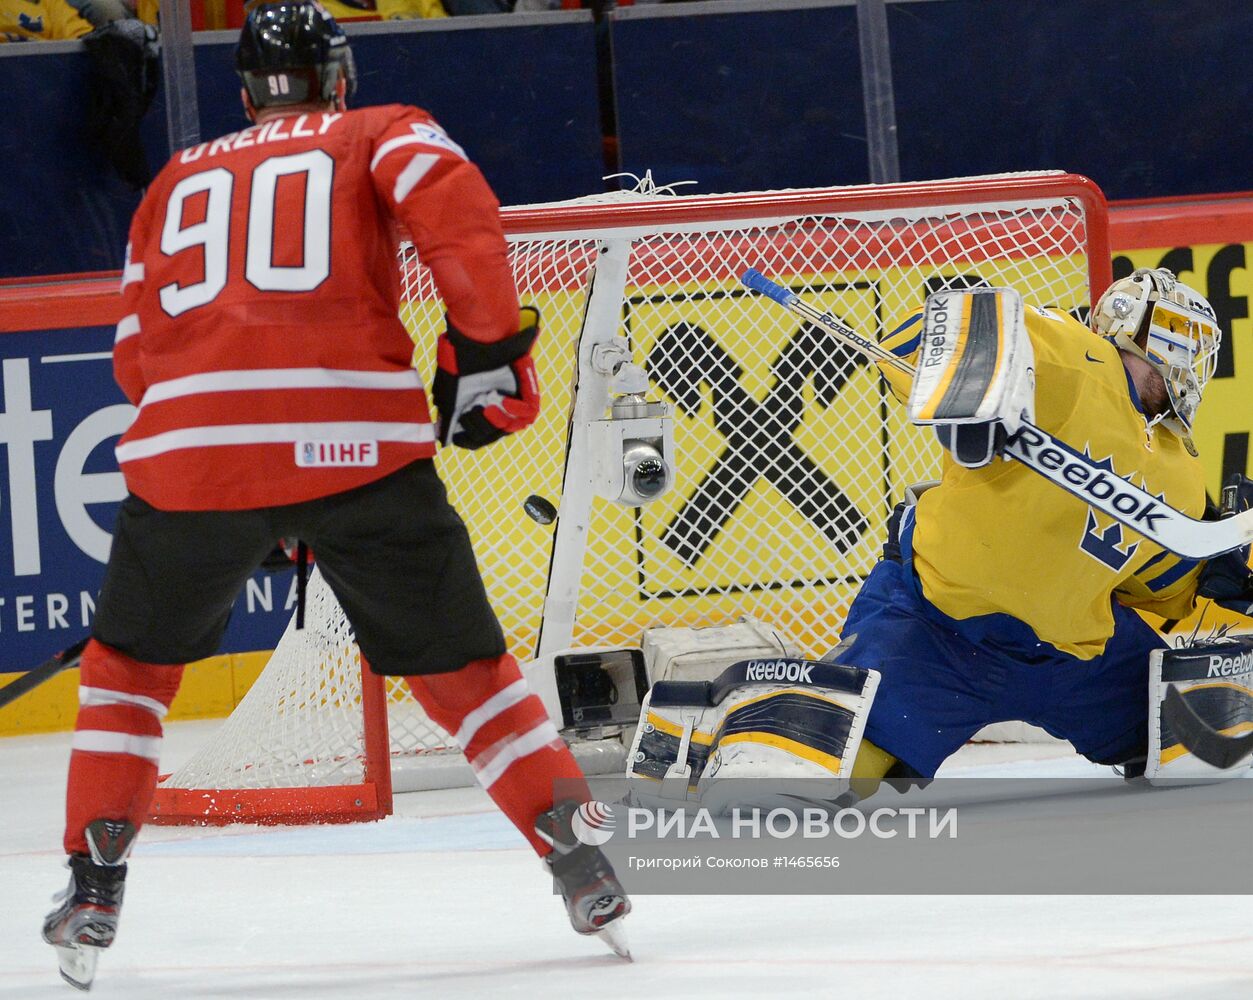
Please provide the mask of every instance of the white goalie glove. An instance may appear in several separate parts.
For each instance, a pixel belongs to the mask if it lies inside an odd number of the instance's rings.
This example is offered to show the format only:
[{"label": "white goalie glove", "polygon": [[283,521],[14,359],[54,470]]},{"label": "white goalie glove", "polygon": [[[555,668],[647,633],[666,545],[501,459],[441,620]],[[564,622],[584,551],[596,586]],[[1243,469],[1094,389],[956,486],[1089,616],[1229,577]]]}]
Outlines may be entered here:
[{"label": "white goalie glove", "polygon": [[1024,322],[1022,296],[1010,289],[940,290],[927,298],[917,370],[908,403],[909,417],[914,424],[934,426],[941,444],[950,451],[958,464],[973,469],[989,464],[1024,421],[1034,420],[1034,353]]}]

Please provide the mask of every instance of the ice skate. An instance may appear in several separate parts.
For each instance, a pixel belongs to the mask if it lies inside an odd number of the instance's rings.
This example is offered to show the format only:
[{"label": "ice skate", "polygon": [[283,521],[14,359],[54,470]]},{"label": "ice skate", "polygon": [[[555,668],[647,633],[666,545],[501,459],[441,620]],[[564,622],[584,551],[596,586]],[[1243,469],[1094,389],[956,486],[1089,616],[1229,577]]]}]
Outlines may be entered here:
[{"label": "ice skate", "polygon": [[70,985],[85,991],[91,988],[100,951],[112,944],[115,937],[124,892],[127,867],[123,860],[129,852],[135,831],[131,824],[97,820],[87,828],[87,838],[92,855],[73,854],[66,860],[71,873],[68,887],[53,899],[61,904],[45,918],[41,936],[55,949],[61,975]]},{"label": "ice skate", "polygon": [[536,824],[537,833],[553,846],[553,852],[543,860],[561,891],[572,926],[577,933],[597,936],[617,955],[629,960],[631,956],[623,925],[623,918],[630,912],[631,903],[606,857],[599,848],[581,843],[572,832],[571,821],[579,803],[566,802],[541,815]]}]

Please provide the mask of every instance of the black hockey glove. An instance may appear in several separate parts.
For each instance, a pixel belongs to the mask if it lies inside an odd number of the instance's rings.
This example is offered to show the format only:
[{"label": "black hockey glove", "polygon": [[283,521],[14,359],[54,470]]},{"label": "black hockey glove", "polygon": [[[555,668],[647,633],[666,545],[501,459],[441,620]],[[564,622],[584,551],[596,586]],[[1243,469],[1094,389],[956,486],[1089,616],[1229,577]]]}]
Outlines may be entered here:
[{"label": "black hockey glove", "polygon": [[155,28],[133,17],[109,22],[82,38],[92,64],[92,81],[89,92],[87,135],[89,142],[103,152],[120,177],[135,189],[146,187],[152,176],[140,135],[140,124],[156,93],[159,74],[159,38]]},{"label": "black hockey glove", "polygon": [[[1251,545],[1209,559],[1200,573],[1198,584],[1198,595],[1212,600],[1220,606],[1246,616],[1253,617],[1253,571],[1249,567]],[[1253,506],[1253,480],[1238,473],[1232,475],[1224,486],[1219,516],[1224,517],[1239,513]]]},{"label": "black hockey glove", "polygon": [[432,389],[435,405],[439,413],[439,441],[446,446],[451,444],[468,449],[481,448],[532,424],[539,414],[540,394],[531,348],[538,334],[539,312],[533,307],[522,307],[518,333],[503,340],[487,344],[470,339],[451,326],[439,339],[437,350],[437,369]]},{"label": "black hockey glove", "polygon": [[900,530],[904,516],[910,505],[904,502],[895,505],[888,521],[886,537],[882,552],[881,558],[899,563],[903,561],[903,555],[900,542]]}]

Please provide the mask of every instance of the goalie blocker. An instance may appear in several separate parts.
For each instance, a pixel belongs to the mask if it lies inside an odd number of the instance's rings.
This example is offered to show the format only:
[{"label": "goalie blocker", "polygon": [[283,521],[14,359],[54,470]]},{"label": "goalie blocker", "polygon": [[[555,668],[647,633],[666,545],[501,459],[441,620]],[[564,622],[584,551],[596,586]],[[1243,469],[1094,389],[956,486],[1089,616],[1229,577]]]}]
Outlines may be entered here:
[{"label": "goalie blocker", "polygon": [[830,802],[845,796],[879,677],[876,671],[791,657],[768,657],[737,661],[712,681],[658,681],[642,704],[640,722],[628,759],[627,777],[632,785],[632,800],[646,805],[674,807],[694,799],[715,815],[737,807],[768,806],[784,801],[794,806],[796,798]]}]

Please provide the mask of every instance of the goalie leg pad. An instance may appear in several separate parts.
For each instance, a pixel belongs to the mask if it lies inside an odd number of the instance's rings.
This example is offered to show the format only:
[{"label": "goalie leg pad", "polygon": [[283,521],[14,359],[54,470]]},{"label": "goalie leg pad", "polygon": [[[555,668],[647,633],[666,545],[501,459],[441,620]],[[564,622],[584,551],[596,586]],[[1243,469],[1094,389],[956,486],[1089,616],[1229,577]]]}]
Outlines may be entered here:
[{"label": "goalie leg pad", "polygon": [[702,805],[715,814],[725,814],[736,808],[794,806],[798,799],[825,802],[839,801],[848,791],[853,762],[858,753],[868,700],[857,697],[850,702],[831,690],[821,692],[790,687],[768,686],[764,692],[759,688],[739,688],[727,697],[727,712],[714,737],[714,749],[697,789]]},{"label": "goalie leg pad", "polygon": [[833,697],[798,688],[771,686],[763,690],[753,687],[738,688],[728,696],[725,715],[714,737],[716,758],[706,770],[705,777],[721,776],[756,777],[793,776],[839,777],[844,771],[844,758],[852,756],[848,737],[856,712]]},{"label": "goalie leg pad", "polygon": [[[721,707],[704,704],[708,686],[702,683],[659,682],[647,695],[641,709],[640,721],[629,757],[627,777],[635,782],[637,794],[649,798],[656,796],[685,799],[694,791],[708,760],[714,731],[722,715]],[[685,698],[680,686],[692,689],[690,696]],[[659,702],[654,705],[654,694]]]},{"label": "goalie leg pad", "polygon": [[[711,811],[720,812],[758,797],[782,781],[800,778],[831,783],[823,797],[835,798],[846,786],[878,680],[876,672],[790,658],[735,663],[712,682],[658,682],[647,696],[630,759],[628,778],[635,779],[635,799],[653,804],[694,795]],[[752,786],[742,779],[767,779]]]},{"label": "goalie leg pad", "polygon": [[1152,784],[1177,784],[1181,781],[1209,782],[1244,776],[1253,766],[1253,758],[1248,758],[1225,770],[1212,766],[1191,755],[1163,718],[1162,706],[1168,687],[1175,685],[1192,709],[1211,727],[1226,736],[1237,737],[1253,731],[1253,635],[1200,642],[1179,648],[1156,650],[1149,658],[1149,752],[1144,776]]},{"label": "goalie leg pad", "polygon": [[163,734],[162,721],[178,689],[184,667],[143,663],[93,639],[87,645],[82,656],[79,695],[80,701],[69,767],[64,845],[67,853],[87,854],[86,826],[99,819],[129,821],[137,831],[146,819],[157,780],[159,755]]}]

